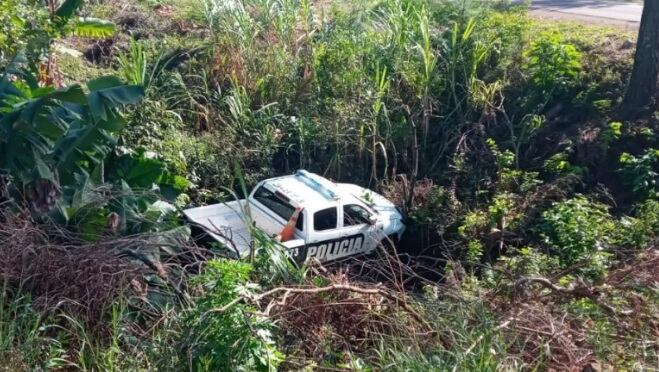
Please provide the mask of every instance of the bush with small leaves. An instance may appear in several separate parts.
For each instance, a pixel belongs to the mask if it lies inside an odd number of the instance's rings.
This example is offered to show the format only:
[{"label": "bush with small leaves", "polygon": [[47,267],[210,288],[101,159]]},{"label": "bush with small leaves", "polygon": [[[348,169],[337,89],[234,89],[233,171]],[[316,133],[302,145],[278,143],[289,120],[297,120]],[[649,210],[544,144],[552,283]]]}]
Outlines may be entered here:
[{"label": "bush with small leaves", "polygon": [[585,261],[590,261],[588,265],[580,272],[592,278],[600,276],[605,268],[608,255],[603,250],[612,240],[612,234],[616,228],[615,222],[609,214],[607,206],[592,201],[582,196],[577,197],[559,203],[555,203],[553,207],[543,213],[539,229],[540,235],[544,241],[558,256],[561,266],[566,268]]},{"label": "bush with small leaves", "polygon": [[636,206],[636,213],[634,217],[625,216],[620,220],[618,228],[615,235],[616,243],[623,246],[633,248],[643,248],[647,247],[659,237],[659,201],[654,199],[649,199],[644,202]]},{"label": "bush with small leaves", "polygon": [[623,181],[632,187],[633,191],[642,198],[659,198],[659,173],[655,172],[659,163],[659,149],[649,148],[640,156],[635,156],[628,153],[622,153],[619,160],[622,166],[621,170],[623,177]]},{"label": "bush with small leaves", "polygon": [[282,355],[276,348],[271,332],[273,325],[268,319],[256,313],[251,306],[241,303],[232,303],[237,297],[251,293],[258,289],[258,285],[250,282],[251,265],[236,261],[214,260],[208,262],[204,272],[193,279],[192,284],[198,286],[203,294],[195,301],[195,306],[185,320],[186,336],[183,341],[188,351],[190,362],[195,370],[222,371],[275,371],[282,360]]},{"label": "bush with small leaves", "polygon": [[489,278],[491,282],[498,282],[508,280],[510,274],[512,277],[531,276],[543,276],[548,275],[559,265],[557,258],[543,253],[538,249],[533,247],[522,247],[522,248],[510,250],[505,256],[500,257],[495,266],[503,270],[493,270]]},{"label": "bush with small leaves", "polygon": [[561,94],[568,90],[570,86],[574,84],[581,69],[581,54],[574,45],[565,42],[559,34],[555,33],[542,33],[539,38],[532,43],[530,50],[526,53],[527,61],[525,68],[530,75],[533,85],[532,89],[538,93],[541,97],[547,98]]},{"label": "bush with small leaves", "polygon": [[558,152],[547,159],[544,163],[544,171],[550,174],[563,175],[567,175],[571,174],[576,175],[582,175],[586,171],[584,168],[570,163],[568,158],[568,154],[564,152]]}]

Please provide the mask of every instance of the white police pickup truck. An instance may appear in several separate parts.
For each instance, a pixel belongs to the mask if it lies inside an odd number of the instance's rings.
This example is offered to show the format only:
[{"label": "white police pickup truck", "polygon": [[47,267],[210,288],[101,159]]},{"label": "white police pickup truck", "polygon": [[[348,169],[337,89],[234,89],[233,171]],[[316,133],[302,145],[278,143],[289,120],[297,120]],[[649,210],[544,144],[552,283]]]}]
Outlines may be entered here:
[{"label": "white police pickup truck", "polygon": [[[323,177],[300,169],[295,174],[266,180],[258,183],[247,199],[183,210],[186,219],[196,226],[200,227],[211,237],[225,246],[237,256],[244,257],[250,253],[251,236],[248,224],[252,224],[274,238],[279,235],[288,223],[290,229],[290,239],[281,243],[296,262],[301,263],[312,258],[325,262],[357,254],[373,252],[380,244],[400,239],[405,229],[401,215],[393,203],[377,193],[353,184],[335,183]],[[294,214],[298,217],[296,222]]]}]

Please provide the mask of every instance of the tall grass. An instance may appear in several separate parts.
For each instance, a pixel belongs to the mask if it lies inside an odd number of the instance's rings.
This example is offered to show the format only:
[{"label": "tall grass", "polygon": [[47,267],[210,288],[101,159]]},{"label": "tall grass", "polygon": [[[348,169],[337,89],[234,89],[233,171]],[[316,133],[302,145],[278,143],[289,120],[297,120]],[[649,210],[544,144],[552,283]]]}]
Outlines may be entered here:
[{"label": "tall grass", "polygon": [[408,339],[409,335],[401,335],[400,339],[384,337],[373,351],[377,358],[377,366],[383,369],[401,371],[496,371],[512,367],[516,361],[512,359],[506,360],[508,344],[502,335],[496,318],[480,300],[468,301],[456,300],[447,300],[439,302],[422,300],[420,303],[423,307],[428,320],[435,328],[441,341],[428,342],[428,339]]},{"label": "tall grass", "polygon": [[127,82],[131,84],[144,86],[147,82],[147,57],[142,44],[133,38],[131,38],[128,51],[118,54],[117,59],[120,69],[122,75]]},{"label": "tall grass", "polygon": [[150,93],[152,86],[168,65],[177,58],[180,57],[178,53],[169,54],[166,50],[158,53],[157,58],[153,59],[145,48],[144,43],[131,37],[127,51],[122,51],[117,54],[117,59],[119,74],[127,83],[142,86],[147,94]]},{"label": "tall grass", "polygon": [[[298,158],[286,164],[291,167],[303,165],[338,178],[361,179],[374,185],[394,172],[407,172],[414,180],[419,173],[430,174],[451,160],[466,126],[497,98],[499,65],[510,63],[497,52],[521,41],[510,35],[506,24],[501,32],[495,33],[489,29],[493,12],[485,12],[488,6],[443,1],[440,5],[422,0],[406,1],[385,1],[364,6],[323,5],[303,0],[249,0],[238,5],[224,6],[211,0],[206,0],[198,7],[205,25],[212,33],[212,45],[207,59],[195,66],[189,75],[183,75],[186,92],[208,83],[220,87],[215,93],[195,96],[187,113],[204,113],[215,129],[222,127],[246,134],[242,140],[254,139],[255,143],[269,143],[266,158],[281,152]],[[264,112],[267,107],[268,114],[263,119],[253,120]],[[202,73],[204,84],[194,82]],[[351,162],[359,166],[347,168],[342,165]],[[494,65],[488,70],[482,69],[486,62]],[[488,58],[494,53],[498,53],[500,60]]]},{"label": "tall grass", "polygon": [[[155,368],[162,370],[174,370],[184,364],[176,344],[181,336],[179,315],[172,313],[173,307],[158,310],[162,315],[159,323],[150,330],[140,330],[135,320],[136,314],[129,311],[126,302],[120,301],[114,304],[107,315],[108,319],[100,319],[98,323],[101,329],[91,329],[90,326],[72,316],[53,309],[46,314],[35,311],[29,297],[20,291],[14,292],[5,282],[0,289],[0,369],[13,371],[32,370],[72,369],[83,371],[114,371],[141,370]],[[144,338],[146,332],[150,337]]]},{"label": "tall grass", "polygon": [[35,367],[50,369],[65,365],[63,345],[56,339],[49,336],[52,332],[52,327],[44,316],[33,310],[30,298],[21,291],[11,290],[7,283],[3,282],[0,288],[0,365],[9,370],[20,370]]}]

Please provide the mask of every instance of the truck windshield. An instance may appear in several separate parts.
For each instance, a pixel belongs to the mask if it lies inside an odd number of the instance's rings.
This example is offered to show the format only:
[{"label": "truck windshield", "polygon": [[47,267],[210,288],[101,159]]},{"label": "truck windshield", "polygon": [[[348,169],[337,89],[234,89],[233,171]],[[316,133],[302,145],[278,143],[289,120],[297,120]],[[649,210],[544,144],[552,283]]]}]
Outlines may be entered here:
[{"label": "truck windshield", "polygon": [[[288,222],[295,210],[295,208],[287,201],[280,197],[275,193],[267,189],[263,186],[262,186],[254,192],[254,199],[263,205],[268,209]],[[299,217],[296,226],[297,230],[303,231],[304,217],[304,210]]]},{"label": "truck windshield", "polygon": [[365,224],[369,224],[370,213],[362,207],[358,205],[354,204],[350,204],[343,207],[344,217],[343,223],[344,227],[349,226]]}]

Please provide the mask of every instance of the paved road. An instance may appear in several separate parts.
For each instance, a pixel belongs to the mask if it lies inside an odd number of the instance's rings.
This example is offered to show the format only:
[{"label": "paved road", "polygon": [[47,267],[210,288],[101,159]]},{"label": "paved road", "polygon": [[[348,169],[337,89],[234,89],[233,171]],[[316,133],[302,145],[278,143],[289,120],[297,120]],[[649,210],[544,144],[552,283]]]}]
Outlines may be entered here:
[{"label": "paved road", "polygon": [[533,0],[530,6],[531,12],[542,14],[555,16],[561,18],[587,18],[600,22],[625,23],[636,24],[640,23],[643,6],[641,3],[592,0]]}]

